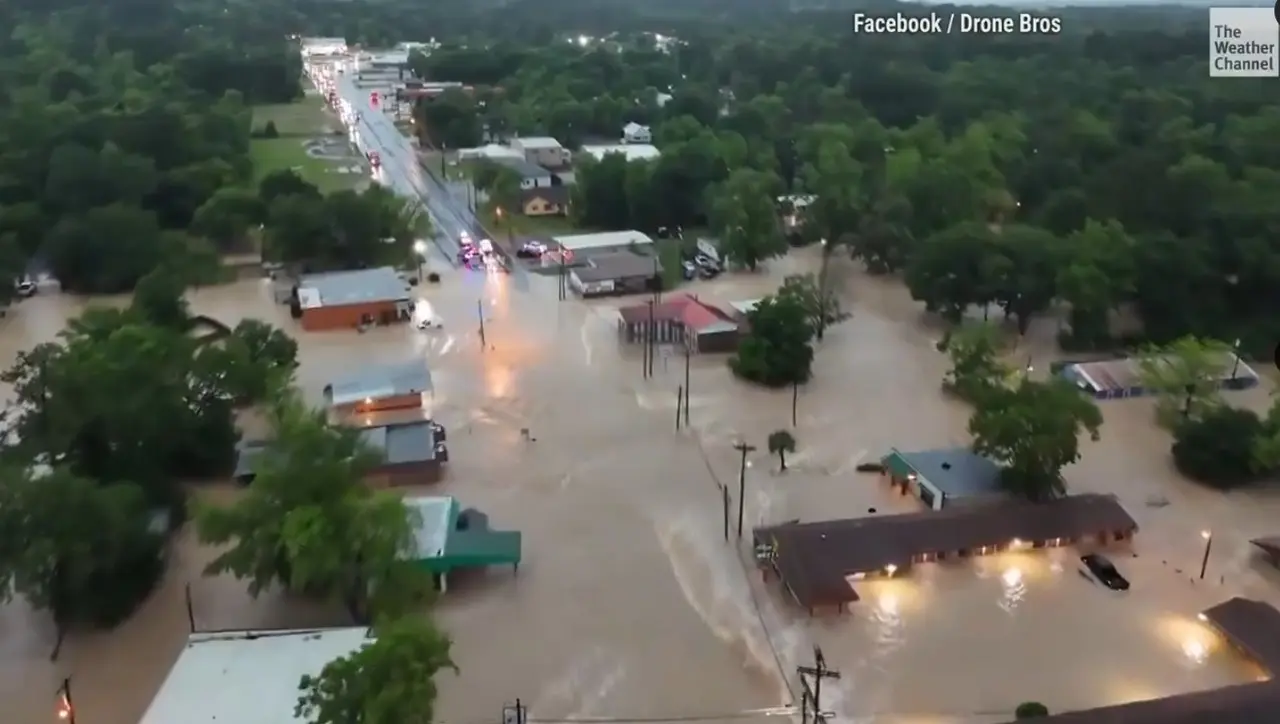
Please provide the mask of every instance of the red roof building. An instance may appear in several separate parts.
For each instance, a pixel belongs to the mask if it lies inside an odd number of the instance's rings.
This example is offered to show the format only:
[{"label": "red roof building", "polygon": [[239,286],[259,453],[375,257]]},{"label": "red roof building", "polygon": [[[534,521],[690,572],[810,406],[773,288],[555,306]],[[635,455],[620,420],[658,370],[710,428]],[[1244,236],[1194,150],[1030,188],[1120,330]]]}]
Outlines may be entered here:
[{"label": "red roof building", "polygon": [[684,345],[691,353],[710,352],[729,352],[736,348],[739,338],[739,325],[724,311],[699,299],[696,295],[682,293],[668,296],[656,303],[651,302],[623,307],[618,310],[618,330],[620,340],[626,343],[643,343],[651,337],[656,344]]}]

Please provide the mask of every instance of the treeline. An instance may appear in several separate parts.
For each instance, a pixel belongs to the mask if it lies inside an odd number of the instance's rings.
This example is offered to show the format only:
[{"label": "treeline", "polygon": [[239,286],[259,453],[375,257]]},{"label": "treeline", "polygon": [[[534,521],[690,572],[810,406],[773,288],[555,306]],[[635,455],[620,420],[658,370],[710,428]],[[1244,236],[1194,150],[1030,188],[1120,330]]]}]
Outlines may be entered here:
[{"label": "treeline", "polygon": [[483,135],[554,135],[566,145],[617,137],[627,121],[651,125],[663,156],[655,161],[586,163],[578,170],[573,212],[583,223],[603,228],[710,227],[727,238],[728,252],[749,265],[783,250],[779,226],[759,219],[759,205],[781,193],[817,196],[817,202],[799,211],[805,235],[852,254],[877,273],[902,273],[918,299],[954,320],[970,305],[997,305],[1023,325],[1063,301],[1070,317],[1061,338],[1068,349],[1107,349],[1144,340],[1164,342],[1186,335],[1242,340],[1248,352],[1267,356],[1280,334],[1280,321],[1271,312],[1280,300],[1275,194],[1280,184],[1280,107],[1255,82],[1215,83],[1204,73],[1202,17],[1170,12],[1148,28],[1102,31],[1111,15],[1101,10],[1073,15],[1080,23],[1057,38],[937,38],[928,43],[841,36],[805,15],[757,37],[703,23],[684,43],[661,49],[651,36],[630,32],[589,42],[455,44],[412,59],[417,72],[430,79],[465,81],[479,88],[474,96],[454,92],[422,104],[417,113],[424,132],[452,147],[474,144]]},{"label": "treeline", "polygon": [[[223,19],[222,9],[203,5],[167,5],[125,2],[91,8],[57,3],[10,6],[5,13],[12,29],[0,44],[0,69],[6,80],[0,107],[0,278],[21,276],[32,259],[53,272],[68,290],[89,293],[126,292],[156,266],[168,265],[192,282],[207,278],[216,264],[214,248],[188,228],[200,207],[220,189],[246,182],[252,173],[248,156],[252,103],[288,102],[299,94],[300,60],[295,47],[279,31],[269,38],[238,35]],[[0,284],[0,302],[12,295],[12,284]]]}]

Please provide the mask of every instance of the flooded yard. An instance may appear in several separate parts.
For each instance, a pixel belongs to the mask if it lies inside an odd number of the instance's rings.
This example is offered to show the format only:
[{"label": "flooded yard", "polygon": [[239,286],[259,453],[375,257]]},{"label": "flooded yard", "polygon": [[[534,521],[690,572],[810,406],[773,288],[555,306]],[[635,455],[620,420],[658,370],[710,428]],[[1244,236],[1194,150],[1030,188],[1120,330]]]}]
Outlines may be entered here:
[{"label": "flooded yard", "polygon": [[[445,723],[499,721],[503,705],[522,698],[534,718],[713,716],[736,721],[761,708],[791,704],[795,665],[808,663],[815,642],[844,678],[825,688],[824,703],[846,721],[985,723],[1005,719],[1019,702],[1038,699],[1058,711],[1246,682],[1258,675],[1194,621],[1196,612],[1240,592],[1276,603],[1276,586],[1248,555],[1246,538],[1266,532],[1280,505],[1263,492],[1225,497],[1177,480],[1167,459],[1168,437],[1153,427],[1143,402],[1104,403],[1103,441],[1085,444],[1085,459],[1067,473],[1072,490],[1116,492],[1142,527],[1133,551],[1112,556],[1135,588],[1118,596],[1079,578],[1077,551],[998,556],[961,565],[919,566],[905,578],[859,585],[863,600],[841,618],[808,618],[745,564],[749,544],[724,541],[720,483],[729,484],[736,518],[740,438],[757,446],[746,474],[745,527],[795,518],[823,519],[919,509],[853,468],[894,446],[915,449],[966,444],[969,407],[943,398],[938,387],[947,364],[899,282],[866,278],[837,264],[854,318],[831,329],[817,353],[815,379],[798,393],[797,452],[782,475],[764,445],[769,432],[791,426],[791,391],[766,392],[732,382],[720,356],[694,358],[690,365],[692,431],[675,432],[676,387],[684,382],[684,356],[662,355],[654,380],[643,379],[637,350],[619,350],[611,311],[623,301],[556,302],[556,279],[531,276],[527,294],[511,289],[506,278],[462,272],[416,290],[445,328],[425,332],[406,327],[355,333],[302,333],[257,280],[191,292],[193,310],[232,325],[246,317],[263,318],[294,333],[300,343],[299,387],[318,405],[324,385],[365,365],[425,358],[434,373],[436,418],[449,428],[450,461],[442,484],[413,491],[449,494],[488,513],[494,528],[523,530],[525,563],[517,575],[501,569],[461,579],[440,602],[438,616],[453,638],[460,676],[442,675],[438,718]],[[252,603],[236,581],[198,577],[209,555],[183,536],[165,586],[129,624],[114,632],[68,640],[61,662],[48,663],[52,627],[14,603],[0,614],[0,699],[11,704],[13,721],[44,721],[62,676],[73,675],[80,715],[91,724],[135,724],[175,657],[188,630],[183,588],[190,582],[199,627],[224,628],[342,623],[337,614],[269,596]],[[1,361],[54,335],[79,303],[64,297],[40,296],[21,304],[3,322]],[[772,291],[781,273],[815,268],[814,258],[801,254],[775,262],[772,273],[697,284],[693,290],[716,302],[751,299]],[[1214,555],[1206,582],[1189,580],[1198,570],[1202,528],[1215,530]]]}]

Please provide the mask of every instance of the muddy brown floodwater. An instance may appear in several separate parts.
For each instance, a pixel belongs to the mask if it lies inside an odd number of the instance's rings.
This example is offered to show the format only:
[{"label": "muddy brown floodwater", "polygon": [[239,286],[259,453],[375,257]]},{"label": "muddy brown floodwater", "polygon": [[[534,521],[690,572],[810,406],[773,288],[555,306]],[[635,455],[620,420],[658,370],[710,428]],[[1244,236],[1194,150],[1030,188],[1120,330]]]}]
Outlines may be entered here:
[{"label": "muddy brown floodwater", "polygon": [[[654,380],[643,380],[637,351],[619,349],[611,313],[620,302],[556,302],[556,280],[533,277],[527,294],[509,289],[506,279],[459,271],[418,291],[444,330],[380,329],[365,333],[302,333],[256,280],[192,292],[193,309],[231,324],[252,316],[293,331],[300,344],[299,386],[316,403],[327,380],[365,365],[424,357],[434,370],[436,417],[449,428],[451,462],[444,483],[418,491],[449,494],[490,514],[493,526],[525,532],[525,562],[517,577],[497,570],[452,585],[437,614],[453,638],[460,676],[442,675],[439,718],[449,724],[499,722],[503,704],[521,697],[535,718],[720,716],[745,720],[751,710],[791,704],[795,669],[819,643],[844,679],[825,688],[824,706],[846,722],[988,722],[1006,719],[1017,702],[1037,699],[1057,711],[1153,697],[1250,680],[1260,675],[1194,621],[1196,611],[1236,594],[1278,602],[1276,581],[1250,558],[1246,539],[1273,532],[1280,504],[1268,491],[1219,495],[1180,480],[1167,461],[1168,436],[1153,427],[1149,402],[1104,402],[1104,435],[1067,474],[1072,490],[1116,492],[1143,527],[1131,557],[1115,557],[1135,588],[1125,598],[1111,596],[1077,576],[1076,551],[1005,555],[959,564],[919,567],[904,579],[861,584],[862,601],[843,619],[808,619],[747,571],[748,544],[723,542],[718,481],[737,482],[736,439],[759,445],[747,474],[746,526],[795,518],[818,519],[915,509],[853,469],[892,446],[916,448],[966,444],[967,408],[938,394],[946,362],[933,346],[937,338],[898,281],[873,279],[837,263],[853,318],[832,329],[818,350],[815,380],[799,392],[798,450],[784,475],[763,449],[768,432],[790,426],[791,392],[766,392],[732,382],[720,357],[694,358],[691,372],[693,432],[674,433],[676,387],[684,381],[683,358],[661,354]],[[50,664],[51,626],[16,602],[0,612],[0,696],[9,722],[47,722],[60,677],[73,676],[79,718],[87,724],[135,724],[179,651],[188,630],[182,590],[190,582],[201,629],[343,624],[339,615],[270,594],[252,602],[235,580],[199,577],[209,553],[196,545],[184,534],[163,587],[128,624],[113,632],[72,637],[59,662]],[[16,352],[53,336],[83,305],[67,296],[43,295],[22,303],[2,323],[0,362],[7,366]],[[817,259],[804,251],[773,263],[768,274],[735,276],[695,286],[711,300],[744,300],[770,293],[783,274],[815,268]],[[1052,357],[1052,324],[1036,327],[1021,349],[1044,368]],[[1216,531],[1208,581],[1195,582],[1204,528]],[[478,343],[477,301],[483,306],[488,350]],[[1265,407],[1266,392],[1235,393],[1250,406]]]}]

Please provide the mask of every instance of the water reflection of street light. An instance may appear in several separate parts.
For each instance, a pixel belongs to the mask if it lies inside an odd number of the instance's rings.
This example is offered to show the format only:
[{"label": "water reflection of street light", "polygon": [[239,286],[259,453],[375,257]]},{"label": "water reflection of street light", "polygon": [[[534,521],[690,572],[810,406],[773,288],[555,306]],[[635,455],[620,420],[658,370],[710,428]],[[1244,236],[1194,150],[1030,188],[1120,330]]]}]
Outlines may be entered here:
[{"label": "water reflection of street light", "polygon": [[1211,531],[1205,530],[1201,532],[1201,536],[1204,540],[1205,544],[1199,578],[1203,580],[1206,574],[1208,562],[1211,550],[1213,538]]}]

